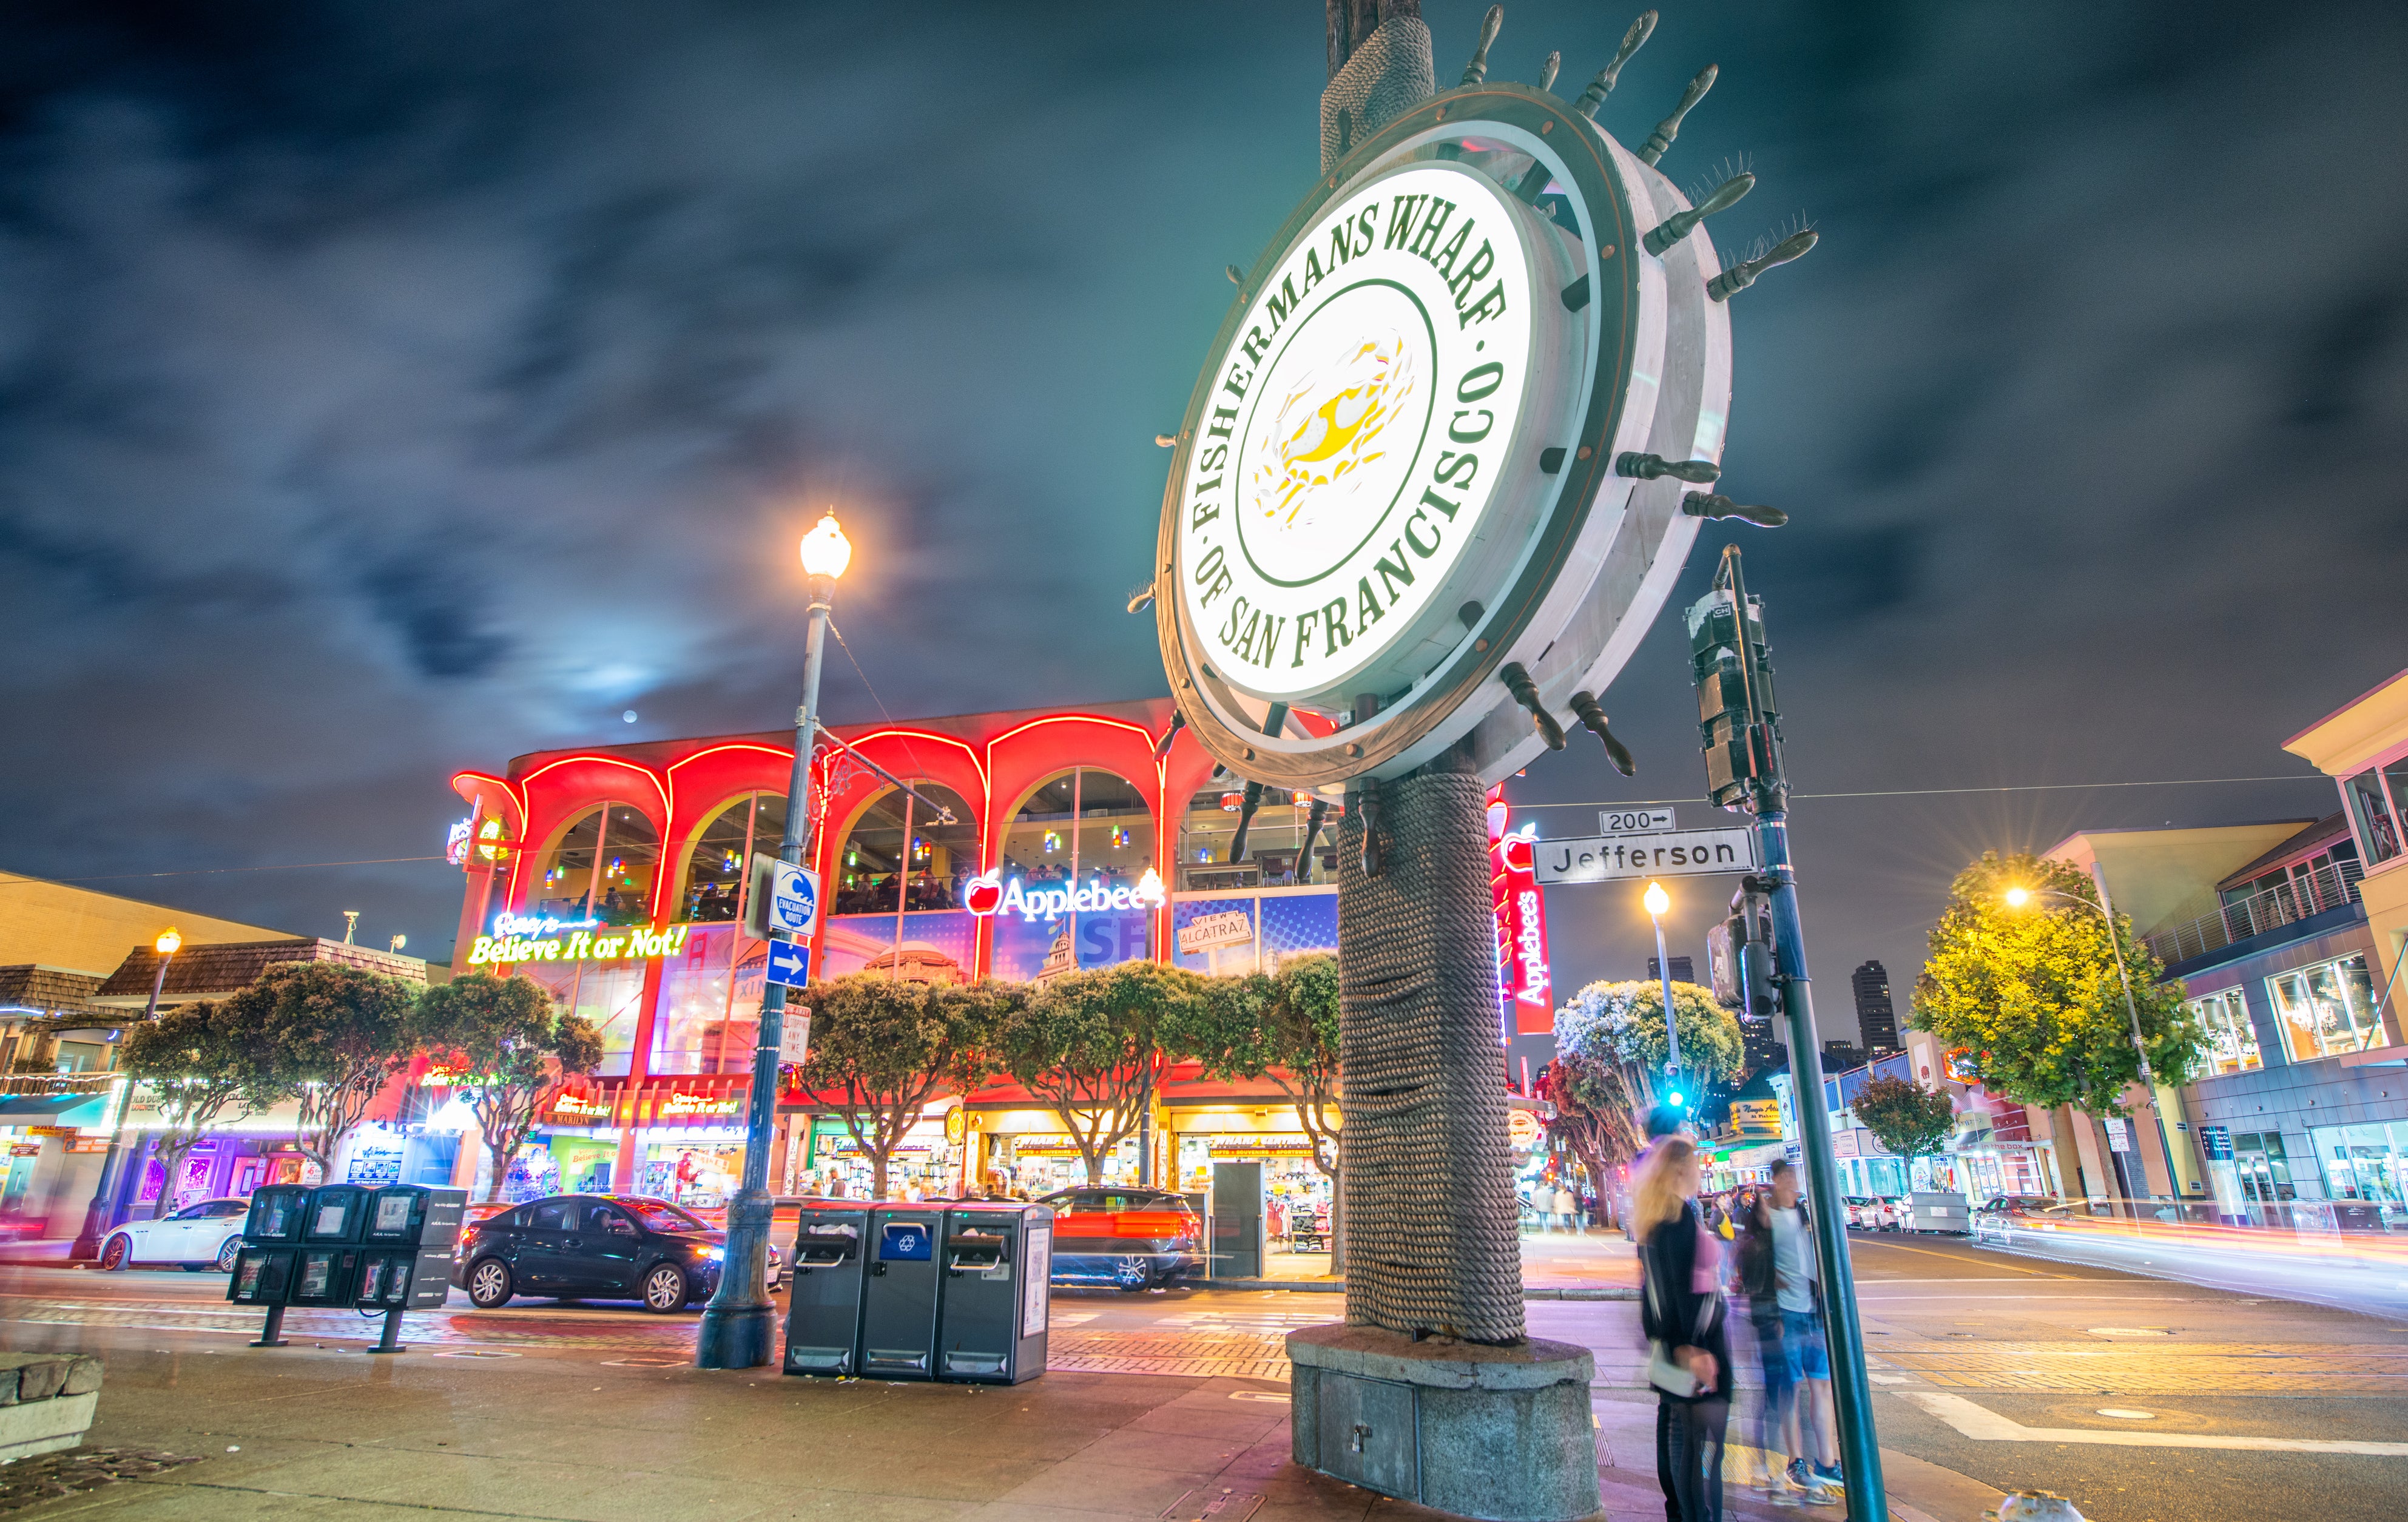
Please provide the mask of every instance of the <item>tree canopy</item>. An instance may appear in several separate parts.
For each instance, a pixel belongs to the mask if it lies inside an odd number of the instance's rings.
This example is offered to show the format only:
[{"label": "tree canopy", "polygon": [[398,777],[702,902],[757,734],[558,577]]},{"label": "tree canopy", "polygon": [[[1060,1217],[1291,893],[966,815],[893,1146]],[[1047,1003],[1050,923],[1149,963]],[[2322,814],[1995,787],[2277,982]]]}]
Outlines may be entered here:
[{"label": "tree canopy", "polygon": [[1165,1053],[1165,1038],[1194,1027],[1207,981],[1199,975],[1152,961],[1128,961],[1108,968],[1070,972],[1038,989],[1005,1027],[1002,1063],[1015,1080],[1056,1113],[1081,1154],[1091,1185],[1102,1184],[1104,1159],[1137,1130]]},{"label": "tree canopy", "polygon": [[500,1199],[510,1161],[528,1134],[542,1105],[562,1088],[568,1075],[592,1071],[602,1060],[600,1034],[585,1017],[561,1012],[545,990],[525,977],[498,978],[480,971],[428,989],[421,996],[411,1027],[412,1042],[445,1055],[461,1069],[460,1086],[477,1120],[493,1165],[487,1199]]},{"label": "tree canopy", "polygon": [[[1557,1050],[1590,1063],[1623,1066],[1627,1078],[1653,1083],[1650,1075],[1660,1074],[1670,1048],[1663,1015],[1662,984],[1657,979],[1628,982],[1598,982],[1585,985],[1559,1011],[1556,1019]],[[1713,1082],[1727,1082],[1742,1072],[1744,1062],[1743,1042],[1737,1018],[1715,999],[1710,988],[1675,981],[1672,990],[1683,1067]],[[1643,1101],[1645,1095],[1634,1082],[1632,1101]]]},{"label": "tree canopy", "polygon": [[1942,1089],[1926,1090],[1908,1079],[1885,1076],[1868,1080],[1856,1092],[1850,1105],[1857,1120],[1886,1151],[1909,1160],[1937,1153],[1955,1129],[1955,1105]]},{"label": "tree canopy", "polygon": [[246,989],[222,1001],[203,1000],[169,1008],[128,1030],[120,1067],[153,1097],[160,1117],[153,1151],[166,1176],[153,1207],[154,1217],[164,1217],[174,1205],[177,1175],[185,1157],[216,1125],[241,1119],[254,1108],[244,1097],[264,1087],[258,1067],[262,1054],[248,1023],[260,1001]]},{"label": "tree canopy", "polygon": [[[2186,1010],[2181,984],[2164,981],[2162,966],[2121,913],[2114,918],[2113,940],[2089,874],[2070,864],[2022,854],[1987,854],[1956,875],[1948,904],[1928,937],[1928,955],[1913,997],[1912,1025],[1933,1035],[1990,1090],[2020,1103],[2047,1108],[2071,1104],[2100,1116],[2122,1115],[2125,1088],[2138,1079],[2139,1061],[2114,950],[2119,946],[2156,1082],[2179,1086],[2196,1071],[2202,1037],[2197,1018]],[[2021,908],[2006,903],[2008,890],[2020,887],[2031,896]]]},{"label": "tree canopy", "polygon": [[329,1175],[343,1139],[358,1126],[370,1103],[416,1050],[413,1013],[420,994],[415,985],[344,964],[316,961],[273,964],[254,983],[224,1001],[236,1011],[257,1055],[245,1097],[258,1110],[290,1099],[299,1107],[294,1147]]},{"label": "tree canopy", "polygon": [[810,1012],[811,1026],[807,1059],[796,1070],[797,1081],[835,1110],[871,1163],[873,1198],[884,1198],[893,1154],[927,1102],[948,1087],[969,1093],[995,1070],[994,1052],[1001,1031],[1026,998],[1023,985],[991,983],[934,986],[897,980],[886,972],[864,972],[810,985],[798,999]]},{"label": "tree canopy", "polygon": [[1208,1075],[1224,1080],[1268,1079],[1287,1097],[1314,1149],[1316,1167],[1329,1179],[1338,1177],[1340,1135],[1335,1113],[1340,1105],[1340,994],[1337,957],[1325,952],[1284,958],[1274,975],[1258,972],[1207,978],[1200,998],[1181,1004],[1179,1016],[1164,1035],[1165,1047],[1200,1059]]}]

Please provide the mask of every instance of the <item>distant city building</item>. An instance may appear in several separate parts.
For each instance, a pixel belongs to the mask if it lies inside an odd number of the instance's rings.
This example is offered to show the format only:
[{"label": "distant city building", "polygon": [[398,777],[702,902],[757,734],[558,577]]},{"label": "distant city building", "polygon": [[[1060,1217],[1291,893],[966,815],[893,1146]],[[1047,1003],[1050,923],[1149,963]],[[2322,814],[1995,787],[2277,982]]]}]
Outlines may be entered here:
[{"label": "distant city building", "polygon": [[[1693,958],[1687,955],[1670,957],[1670,974],[1673,981],[1683,983],[1696,983]],[[1649,957],[1646,977],[1651,981],[1660,981],[1663,975],[1658,958]]]},{"label": "distant city building", "polygon": [[1824,1073],[1828,1077],[1868,1066],[1869,1056],[1861,1048],[1840,1038],[1825,1041],[1821,1055],[1821,1063]]},{"label": "distant city building", "polygon": [[1743,1061],[1750,1074],[1759,1075],[1770,1072],[1785,1072],[1788,1068],[1787,1049],[1780,1035],[1782,1026],[1772,1018],[1742,1014],[1737,1017],[1742,1035]]},{"label": "distant city building", "polygon": [[1879,960],[1869,960],[1855,970],[1852,981],[1862,1045],[1866,1052],[1877,1056],[1899,1050],[1898,1025],[1886,970]]}]

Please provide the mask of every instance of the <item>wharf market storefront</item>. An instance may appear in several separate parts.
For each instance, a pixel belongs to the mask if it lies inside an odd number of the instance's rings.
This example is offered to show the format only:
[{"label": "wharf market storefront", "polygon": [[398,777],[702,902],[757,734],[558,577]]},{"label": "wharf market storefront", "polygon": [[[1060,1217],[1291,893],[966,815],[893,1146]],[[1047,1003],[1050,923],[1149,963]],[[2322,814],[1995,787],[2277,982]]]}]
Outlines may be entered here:
[{"label": "wharf market storefront", "polygon": [[[1275,969],[1281,957],[1336,947],[1335,818],[1306,851],[1311,797],[1268,793],[1251,822],[1249,859],[1228,861],[1241,794],[1211,783],[1213,764],[1159,699],[1064,711],[1001,712],[832,731],[920,795],[916,799],[838,748],[823,749],[811,769],[811,864],[822,877],[824,913],[810,948],[815,977],[867,971],[929,984],[993,978],[1036,982],[1141,957],[1217,972]],[[550,1110],[505,1185],[508,1193],[595,1183],[700,1200],[741,1174],[743,1116],[767,952],[743,931],[749,860],[783,838],[791,737],[766,733],[522,755],[501,772],[461,771],[452,782],[470,811],[452,831],[451,855],[466,878],[454,970],[525,974],[600,1029],[604,1059],[580,1100]],[[784,1137],[772,1181],[798,1184],[813,1172],[867,1177],[867,1163],[793,1090],[781,1096]],[[1002,1158],[1012,1179],[1084,1178],[1048,1149],[1069,1141],[1057,1121],[980,1137],[977,1171]],[[961,1178],[970,1146],[914,1134],[898,1156],[902,1179]],[[710,1115],[629,1099],[628,1095],[707,1095],[721,1103]],[[1135,1176],[1133,1145],[1110,1169]],[[1180,933],[1210,915],[1207,934]]]}]

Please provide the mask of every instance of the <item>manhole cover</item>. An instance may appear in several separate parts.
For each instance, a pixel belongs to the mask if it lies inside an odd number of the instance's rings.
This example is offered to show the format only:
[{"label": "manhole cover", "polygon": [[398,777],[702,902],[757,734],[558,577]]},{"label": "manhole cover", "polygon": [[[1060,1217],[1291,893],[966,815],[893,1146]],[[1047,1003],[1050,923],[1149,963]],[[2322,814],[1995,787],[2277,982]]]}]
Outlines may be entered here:
[{"label": "manhole cover", "polygon": [[2094,1327],[2087,1329],[2095,1335],[2111,1336],[2169,1336],[2172,1333],[2167,1328],[2112,1327]]},{"label": "manhole cover", "polygon": [[666,1368],[685,1366],[687,1360],[680,1359],[637,1357],[612,1360],[603,1360],[603,1366],[614,1367]]},{"label": "manhole cover", "polygon": [[509,1358],[521,1357],[518,1353],[494,1350],[448,1350],[437,1352],[431,1356],[437,1357],[463,1358]]},{"label": "manhole cover", "polygon": [[2096,1408],[2096,1414],[2118,1419],[2141,1421],[2156,1419],[2156,1414],[2146,1411],[2125,1408]]}]

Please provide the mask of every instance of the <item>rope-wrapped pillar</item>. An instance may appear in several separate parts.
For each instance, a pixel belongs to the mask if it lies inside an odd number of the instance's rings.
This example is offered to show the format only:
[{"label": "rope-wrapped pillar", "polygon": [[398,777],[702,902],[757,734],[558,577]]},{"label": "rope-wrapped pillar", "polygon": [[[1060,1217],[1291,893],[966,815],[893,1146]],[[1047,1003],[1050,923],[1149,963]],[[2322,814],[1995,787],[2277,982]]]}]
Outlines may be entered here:
[{"label": "rope-wrapped pillar", "polygon": [[[1348,1321],[1413,1336],[1432,1334],[1493,1344],[1518,1343],[1525,1336],[1517,1208],[1512,1186],[1498,1020],[1484,788],[1467,771],[1427,770],[1396,782],[1371,784],[1344,819],[1340,840],[1340,959],[1342,982],[1343,1163]],[[1375,837],[1369,872],[1365,871],[1365,829]]]}]

